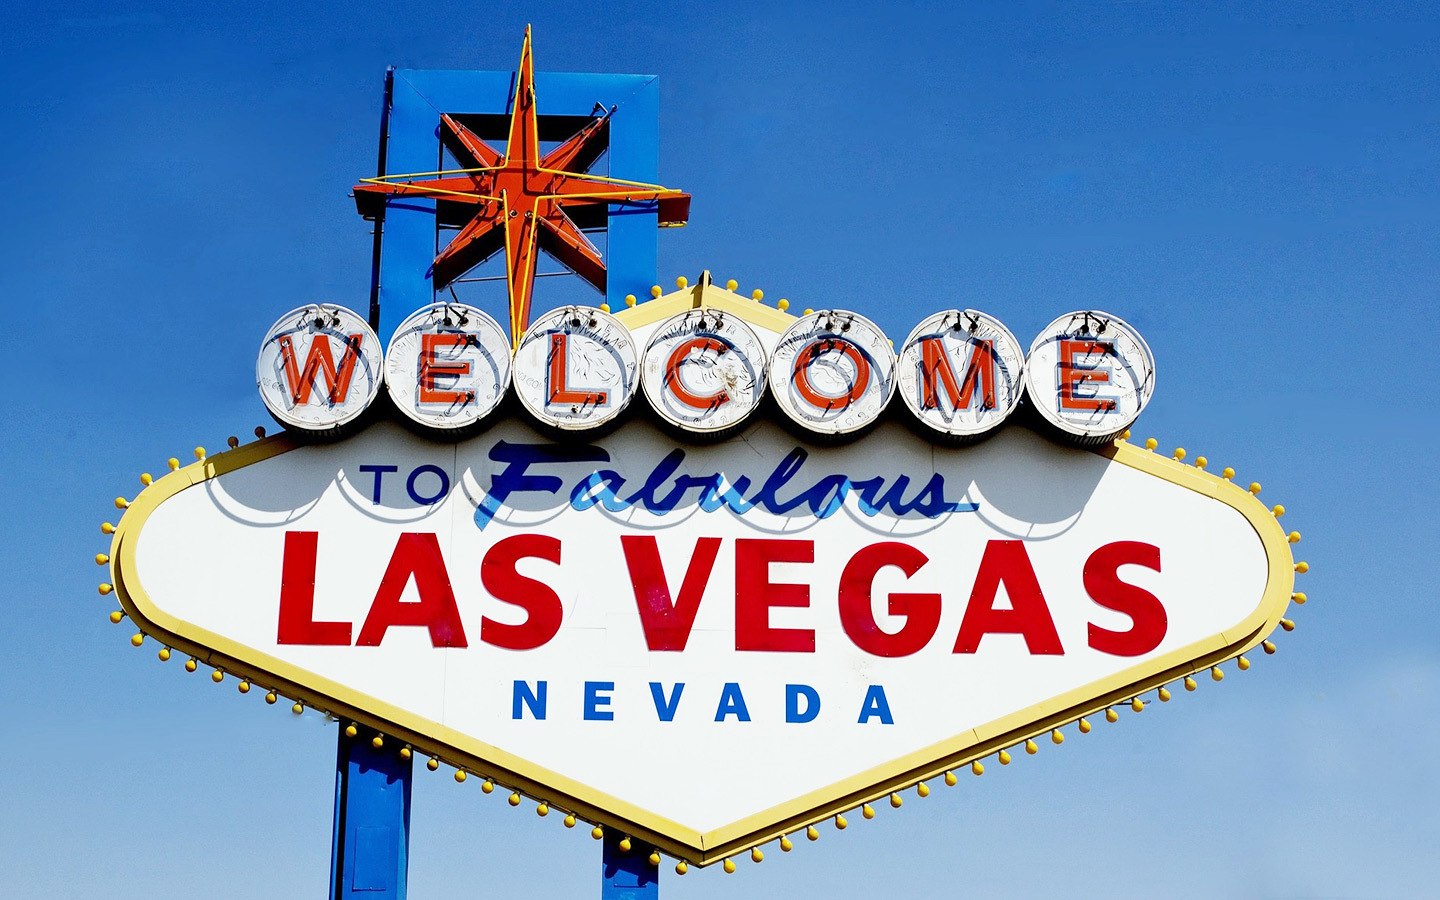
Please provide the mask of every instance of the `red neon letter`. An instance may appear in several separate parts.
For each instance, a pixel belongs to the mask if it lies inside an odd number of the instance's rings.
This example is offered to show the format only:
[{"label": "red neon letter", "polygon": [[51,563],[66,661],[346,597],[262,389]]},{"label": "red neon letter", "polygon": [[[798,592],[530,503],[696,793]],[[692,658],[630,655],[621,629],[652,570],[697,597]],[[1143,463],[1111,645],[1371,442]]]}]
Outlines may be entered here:
[{"label": "red neon letter", "polygon": [[437,359],[437,351],[441,348],[469,347],[471,336],[460,334],[436,334],[426,333],[421,336],[421,351],[419,357],[419,381],[418,400],[422,403],[464,404],[474,400],[474,391],[439,389],[435,386],[438,375],[462,377],[471,373],[471,363],[467,360],[442,362]]},{"label": "red neon letter", "polygon": [[299,369],[291,336],[285,335],[279,336],[279,345],[285,374],[294,403],[301,406],[308,403],[317,373],[324,376],[327,385],[329,402],[333,404],[345,403],[363,338],[362,334],[349,334],[338,371],[334,362],[328,334],[317,334],[311,341],[303,373]]},{"label": "red neon letter", "polygon": [[1101,384],[1110,382],[1109,371],[1096,366],[1084,367],[1076,365],[1076,357],[1113,354],[1113,343],[1103,341],[1073,340],[1061,340],[1060,345],[1060,406],[1065,409],[1111,411],[1116,408],[1116,400],[1092,396],[1077,396],[1074,392],[1076,387],[1086,383]]},{"label": "red neon letter", "polygon": [[528,613],[526,621],[515,626],[482,617],[481,641],[506,649],[527,650],[542,646],[556,635],[563,619],[563,605],[555,591],[546,584],[518,573],[515,565],[522,558],[537,558],[557,564],[561,561],[561,544],[559,539],[547,535],[533,534],[520,534],[500,540],[486,553],[481,566],[482,585],[495,599],[518,606]]},{"label": "red neon letter", "polygon": [[637,606],[648,649],[652,651],[684,651],[698,608],[721,544],[721,538],[703,537],[698,539],[694,553],[682,581],[678,597],[673,601],[664,575],[655,535],[622,535],[621,542],[636,599]]},{"label": "red neon letter", "polygon": [[1123,565],[1138,565],[1156,572],[1161,571],[1159,547],[1142,542],[1122,541],[1105,545],[1096,550],[1086,561],[1083,571],[1084,586],[1093,601],[1104,607],[1129,616],[1133,623],[1130,630],[1123,632],[1110,631],[1091,624],[1087,626],[1089,646],[1104,653],[1126,657],[1144,654],[1158,647],[1167,632],[1168,620],[1166,611],[1157,597],[1142,588],[1126,583],[1119,578],[1118,568]]},{"label": "red neon letter", "polygon": [[922,352],[922,408],[933,409],[940,407],[937,379],[943,385],[953,407],[958,410],[968,408],[978,388],[981,395],[981,408],[987,410],[996,408],[995,373],[996,363],[994,358],[992,341],[976,340],[968,359],[963,379],[958,385],[954,371],[942,340],[938,338],[925,338],[920,341]]},{"label": "red neon letter", "polygon": [[[428,629],[433,646],[465,648],[467,642],[436,534],[430,533],[402,533],[357,640],[356,646],[378,646],[391,626],[423,626]],[[413,577],[419,597],[418,602],[401,602],[400,598]]]},{"label": "red neon letter", "polygon": [[731,399],[723,389],[708,395],[697,395],[686,387],[680,374],[680,366],[691,352],[698,350],[702,352],[712,351],[718,354],[728,349],[725,343],[715,338],[697,338],[680,343],[667,358],[663,383],[681,403],[698,410],[707,410],[717,407]]},{"label": "red neon letter", "polygon": [[768,567],[773,563],[813,563],[814,543],[809,540],[763,539],[737,539],[735,557],[735,633],[737,650],[811,652],[815,650],[814,630],[773,628],[769,624],[769,612],[772,607],[807,607],[810,601],[808,584],[772,583]]},{"label": "red neon letter", "polygon": [[608,393],[600,390],[572,389],[568,388],[568,337],[565,333],[551,333],[548,376],[548,405],[567,404],[583,405],[607,403]]},{"label": "red neon letter", "polygon": [[[855,402],[864,392],[870,380],[870,366],[863,353],[850,341],[839,338],[824,338],[812,343],[797,354],[792,373],[792,380],[797,391],[805,401],[818,409],[825,410]],[[833,396],[823,394],[814,387],[809,378],[809,367],[824,354],[835,350],[850,360],[855,369],[854,380],[848,392]]]},{"label": "red neon letter", "polygon": [[888,566],[900,568],[907,578],[913,576],[928,560],[924,553],[911,545],[898,542],[883,542],[864,547],[848,562],[840,578],[838,597],[840,619],[845,632],[859,649],[880,657],[899,657],[913,654],[926,645],[937,629],[941,613],[941,596],[935,593],[890,593],[887,598],[889,614],[906,616],[906,623],[895,633],[884,632],[874,619],[872,601],[873,581],[879,570]]},{"label": "red neon letter", "polygon": [[282,580],[279,601],[277,643],[305,645],[350,645],[352,624],[348,622],[328,621],[314,621],[313,616],[318,532],[285,532],[282,560]]},{"label": "red neon letter", "polygon": [[[982,638],[989,633],[1014,633],[1023,635],[1028,651],[1035,655],[1061,655],[1064,651],[1023,541],[1014,540],[992,540],[987,543],[954,648],[954,653],[976,653]],[[994,602],[1003,583],[1012,609],[995,609]]]}]

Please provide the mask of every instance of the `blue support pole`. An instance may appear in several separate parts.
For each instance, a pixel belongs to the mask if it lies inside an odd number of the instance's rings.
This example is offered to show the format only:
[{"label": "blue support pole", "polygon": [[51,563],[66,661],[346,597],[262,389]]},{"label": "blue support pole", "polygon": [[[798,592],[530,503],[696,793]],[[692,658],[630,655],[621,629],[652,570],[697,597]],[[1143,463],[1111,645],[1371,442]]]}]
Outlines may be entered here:
[{"label": "blue support pole", "polygon": [[393,745],[376,750],[366,737],[347,738],[342,727],[338,741],[330,900],[404,900],[407,894],[408,847],[413,760],[401,756]]},{"label": "blue support pole", "polygon": [[607,830],[603,837],[602,852],[602,877],[601,900],[659,900],[659,866],[650,864],[649,853],[636,843],[628,852],[620,849],[619,844],[621,838]]}]

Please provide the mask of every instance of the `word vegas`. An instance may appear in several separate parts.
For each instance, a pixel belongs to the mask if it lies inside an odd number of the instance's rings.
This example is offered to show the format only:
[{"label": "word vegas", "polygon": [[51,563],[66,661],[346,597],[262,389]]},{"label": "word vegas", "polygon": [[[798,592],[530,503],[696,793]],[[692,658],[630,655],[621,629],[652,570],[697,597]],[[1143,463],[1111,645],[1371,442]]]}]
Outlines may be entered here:
[{"label": "word vegas", "polygon": [[[991,539],[985,543],[956,634],[938,635],[943,602],[941,593],[895,591],[876,598],[873,584],[881,571],[891,567],[910,579],[931,561],[924,552],[906,542],[882,541],[860,547],[843,566],[835,595],[813,593],[810,583],[774,580],[770,566],[815,564],[813,539],[699,537],[678,581],[667,580],[654,534],[623,534],[618,539],[645,648],[652,653],[684,653],[703,597],[723,551],[733,569],[733,645],[736,653],[815,653],[815,628],[772,626],[771,610],[834,607],[845,635],[860,652],[882,658],[907,657],[941,640],[953,654],[977,654],[990,637],[1022,641],[1031,656],[1057,656],[1067,653],[1024,541]],[[477,568],[487,596],[525,613],[518,625],[481,616],[478,629],[464,624],[437,534],[426,532],[401,533],[357,633],[351,621],[319,621],[314,617],[319,532],[291,530],[285,534],[278,611],[278,644],[380,647],[393,629],[425,629],[434,648],[466,648],[474,640],[505,650],[526,651],[542,647],[558,635],[565,615],[560,596],[550,584],[517,571],[521,560],[536,560],[558,568],[563,562],[562,541],[548,534],[522,533],[503,538],[487,548]],[[1142,656],[1159,646],[1167,631],[1166,609],[1153,593],[1121,578],[1121,566],[1161,571],[1160,548],[1140,541],[1118,541],[1101,545],[1086,558],[1078,578],[1094,607],[1129,618],[1129,627],[1118,631],[1088,622],[1083,643],[1095,652],[1124,657]],[[512,716],[542,718],[547,714],[548,683],[515,681]],[[820,696],[811,686],[786,686],[786,721],[809,722],[820,709]],[[859,701],[858,723],[894,723],[884,686],[873,683]],[[608,720],[611,681],[586,681],[581,712],[586,719]],[[741,685],[732,682],[722,688],[713,720],[750,720]],[[650,685],[657,717],[664,723],[673,719],[684,685]],[[891,621],[900,620],[899,628],[885,630],[875,616],[874,600],[882,598]],[[402,601],[402,595],[413,582],[417,599]]]}]

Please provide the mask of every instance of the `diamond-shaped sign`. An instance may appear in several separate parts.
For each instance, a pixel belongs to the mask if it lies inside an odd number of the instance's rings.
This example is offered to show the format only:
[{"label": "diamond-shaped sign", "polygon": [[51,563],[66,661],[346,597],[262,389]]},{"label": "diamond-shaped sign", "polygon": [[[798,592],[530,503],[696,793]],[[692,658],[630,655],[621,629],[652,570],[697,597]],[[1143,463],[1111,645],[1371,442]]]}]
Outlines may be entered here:
[{"label": "diamond-shaped sign", "polygon": [[[716,444],[681,447],[651,424],[633,421],[609,436],[559,444],[514,419],[458,444],[431,443],[393,424],[378,424],[339,444],[302,446],[278,436],[207,458],[159,479],[130,504],[113,539],[113,581],[125,610],[148,635],[275,694],[381,731],[389,741],[704,865],[894,792],[959,770],[993,754],[1191,675],[1256,646],[1277,624],[1291,595],[1294,564],[1283,530],[1260,501],[1223,478],[1121,441],[1096,452],[1059,447],[1017,426],[976,447],[942,448],[891,422],[847,446],[813,447],[767,420]],[[791,317],[707,285],[620,313],[642,347],[662,319],[699,304],[743,317],[770,348]]]}]

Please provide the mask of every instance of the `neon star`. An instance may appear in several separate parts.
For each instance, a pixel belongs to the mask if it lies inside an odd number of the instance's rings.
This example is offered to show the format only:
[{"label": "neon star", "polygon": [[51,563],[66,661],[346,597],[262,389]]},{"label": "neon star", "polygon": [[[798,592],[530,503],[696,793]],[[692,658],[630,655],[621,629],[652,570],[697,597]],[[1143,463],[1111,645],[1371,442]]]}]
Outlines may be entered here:
[{"label": "neon star", "polygon": [[688,217],[690,194],[661,186],[586,173],[608,146],[611,108],[547,154],[541,156],[530,31],[527,26],[521,53],[505,151],[500,153],[450,115],[441,115],[441,139],[464,168],[362,179],[353,189],[358,210],[369,219],[383,216],[386,197],[422,196],[436,201],[438,221],[464,224],[434,260],[432,270],[433,288],[440,290],[503,249],[506,256],[511,336],[516,347],[529,324],[538,249],[546,252],[601,292],[606,291],[606,266],[598,251],[571,217],[600,222],[610,205],[644,205],[657,207],[660,226],[683,225]]}]

